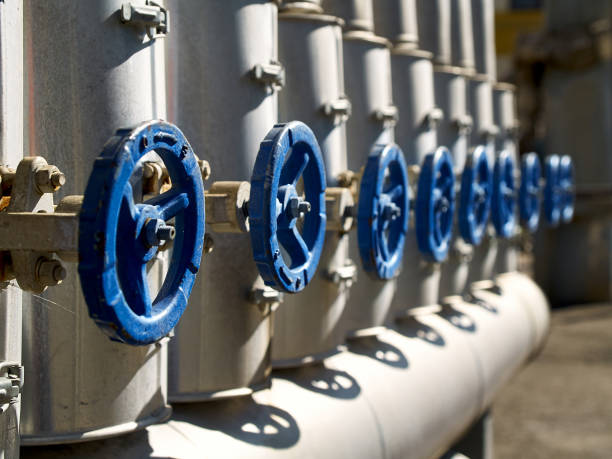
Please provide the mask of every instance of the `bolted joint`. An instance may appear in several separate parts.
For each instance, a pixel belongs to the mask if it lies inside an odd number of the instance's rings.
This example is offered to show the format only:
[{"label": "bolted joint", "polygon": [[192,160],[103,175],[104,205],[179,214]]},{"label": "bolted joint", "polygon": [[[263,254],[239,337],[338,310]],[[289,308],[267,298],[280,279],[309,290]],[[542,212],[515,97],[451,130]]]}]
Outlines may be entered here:
[{"label": "bolted joint", "polygon": [[211,175],[211,167],[208,161],[198,159],[197,162],[201,172],[202,180],[205,181],[209,179]]},{"label": "bolted joint", "polygon": [[35,173],[35,180],[38,191],[42,194],[47,193],[52,193],[60,189],[65,184],[66,180],[65,176],[56,166],[48,165],[37,169]]},{"label": "bolted joint", "polygon": [[204,238],[203,252],[204,254],[208,254],[212,252],[214,248],[214,240],[211,235],[207,233]]},{"label": "bolted joint", "polygon": [[300,219],[304,218],[306,213],[310,212],[311,208],[311,204],[307,201],[303,200],[298,197],[290,198],[287,208],[288,215],[292,218],[296,218]]},{"label": "bolted joint", "polygon": [[60,284],[67,276],[67,272],[59,260],[44,258],[46,257],[40,257],[36,263],[36,280],[46,286],[52,286]]},{"label": "bolted joint", "polygon": [[174,227],[166,224],[165,220],[157,219],[149,219],[145,224],[145,230],[144,232],[146,241],[149,246],[159,246],[174,239],[176,235],[176,231]]},{"label": "bolted joint", "polygon": [[326,213],[327,217],[326,228],[329,231],[336,231],[341,233],[345,233],[351,230],[355,220],[354,216],[355,212],[355,202],[353,194],[349,188],[337,187],[327,187],[325,194]]},{"label": "bolted joint", "polygon": [[401,213],[401,208],[394,203],[393,202],[389,202],[384,208],[383,213],[383,219],[393,221],[399,217],[400,217]]}]

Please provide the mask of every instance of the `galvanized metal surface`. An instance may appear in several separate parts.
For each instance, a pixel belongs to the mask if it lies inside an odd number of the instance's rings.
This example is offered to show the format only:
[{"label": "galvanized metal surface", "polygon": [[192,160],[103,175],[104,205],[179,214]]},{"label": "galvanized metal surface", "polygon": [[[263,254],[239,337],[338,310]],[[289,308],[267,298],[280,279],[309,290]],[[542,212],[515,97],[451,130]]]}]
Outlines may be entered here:
[{"label": "galvanized metal surface", "polygon": [[487,148],[487,155],[491,168],[495,160],[495,138],[499,132],[499,128],[495,125],[493,105],[493,99],[492,82],[484,75],[475,75],[468,78],[468,107],[473,120],[473,127],[471,132],[470,143],[472,147],[483,145]]},{"label": "galvanized metal surface", "polygon": [[[497,152],[505,151],[509,153],[512,159],[514,160],[516,177],[515,181],[518,185],[518,176],[520,168],[518,146],[518,119],[515,96],[515,86],[505,83],[496,83],[493,88],[493,99],[494,121],[499,130],[495,140],[496,148]],[[494,269],[496,273],[500,273],[517,270],[518,266],[518,238],[512,238],[508,240],[500,240],[498,246],[496,263]],[[518,217],[518,204],[515,210],[516,219]],[[519,231],[517,226],[515,232]]]},{"label": "galvanized metal surface", "polygon": [[[204,187],[210,188],[210,182],[250,180],[260,143],[278,120],[278,96],[273,82],[259,81],[255,78],[255,67],[277,63],[277,4],[259,0],[238,0],[227,3],[214,0],[178,0],[167,3],[171,11],[171,35],[167,37],[168,61],[167,81],[169,98],[168,117],[183,130],[197,154],[211,164],[212,175]],[[169,347],[169,398],[175,401],[194,401],[249,392],[252,388],[267,384],[270,368],[269,350],[271,334],[270,307],[264,304],[259,307],[253,300],[253,291],[264,287],[252,257],[251,240],[247,233],[217,233],[208,224],[207,232],[214,242],[214,249],[204,257],[189,305]]]},{"label": "galvanized metal surface", "polygon": [[322,5],[325,13],[339,17],[345,21],[345,30],[351,30],[374,31],[374,26],[373,3],[376,0],[323,0]]},{"label": "galvanized metal surface", "polygon": [[[393,99],[398,108],[400,116],[396,130],[396,143],[403,149],[408,165],[421,165],[425,156],[434,151],[438,144],[437,137],[437,126],[442,114],[436,106],[434,94],[434,72],[430,53],[418,50],[407,50],[396,47],[391,55],[393,81],[402,83],[393,85]],[[416,235],[413,218],[405,246],[403,269],[398,280],[398,291],[394,300],[393,311],[401,314],[406,308],[437,304],[440,278],[440,264],[425,261],[417,246]]]},{"label": "galvanized metal surface", "polygon": [[455,44],[451,40],[451,23],[457,19],[452,15],[451,0],[417,0],[417,7],[418,13],[419,47],[422,49],[432,53],[434,62],[440,65],[451,65],[453,54]]},{"label": "galvanized metal surface", "polygon": [[[122,0],[64,0],[52,2],[30,0],[25,3],[26,64],[29,111],[26,118],[27,154],[44,156],[50,163],[58,165],[69,178],[63,190],[67,194],[82,195],[94,160],[109,137],[119,128],[128,127],[145,120],[165,117],[164,49],[161,42],[147,38],[145,27],[122,24],[119,16]],[[167,418],[170,412],[166,399],[167,343],[136,348],[109,341],[88,316],[77,275],[76,264],[68,265],[68,276],[62,285],[50,289],[42,296],[27,295],[27,305],[24,309],[24,360],[28,385],[23,398],[22,423],[22,442],[29,444],[79,441],[121,434]],[[150,282],[159,282],[163,269],[163,260],[159,260],[150,274]],[[145,5],[144,0],[131,3]]]},{"label": "galvanized metal surface", "polygon": [[472,18],[474,53],[476,72],[482,74],[487,75],[494,82],[497,78],[497,63],[495,43],[495,0],[471,0],[472,8]]},{"label": "galvanized metal surface", "polygon": [[[397,118],[397,110],[392,102],[391,65],[389,42],[366,32],[350,32],[344,34],[344,41],[343,45],[345,74],[351,76],[346,78],[346,92],[353,105],[353,114],[347,122],[347,135],[348,169],[358,173],[365,165],[373,145],[390,143],[394,141],[394,128]],[[388,321],[391,304],[396,288],[396,279],[385,281],[371,278],[363,269],[358,247],[356,233],[350,239],[350,257],[357,263],[357,282],[353,286],[345,313],[346,327],[351,335],[373,334],[381,330],[376,328]]]},{"label": "galvanized metal surface", "polygon": [[385,37],[395,44],[413,48],[417,47],[419,40],[419,28],[417,25],[416,0],[374,0],[374,9],[375,31],[377,35]]},{"label": "galvanized metal surface", "polygon": [[[299,119],[312,129],[319,142],[325,163],[327,186],[338,186],[338,175],[347,170],[346,135],[345,123],[347,116],[344,111],[336,111],[332,108],[345,101],[342,41],[341,34],[342,21],[331,16],[283,13],[279,15],[279,57],[285,66],[287,75],[287,86],[279,95],[279,119],[284,120]],[[317,274],[307,289],[297,295],[286,297],[283,305],[274,312],[274,335],[272,345],[273,366],[287,366],[300,365],[305,361],[318,360],[335,351],[343,343],[346,330],[341,327],[341,319],[347,300],[352,279],[342,280],[343,274],[352,264],[348,256],[349,235],[328,230]]]},{"label": "galvanized metal surface", "polygon": [[[20,0],[8,0],[0,3],[0,160],[3,164],[16,167],[23,154],[23,6]],[[22,294],[14,282],[2,284],[0,291],[0,365],[9,362],[20,364],[22,359],[21,345],[22,309]],[[18,457],[20,402],[18,397],[0,405],[0,458],[12,459]],[[1,371],[0,378],[5,377],[5,371]]]},{"label": "galvanized metal surface", "polygon": [[[452,65],[458,66],[463,68],[469,72],[475,71],[475,60],[474,29],[472,17],[472,11],[471,0],[451,0],[451,32],[450,34],[452,46]],[[488,38],[494,39],[493,36]]]},{"label": "galvanized metal surface", "polygon": [[[202,404],[177,406],[171,422],[149,427],[146,432],[88,445],[75,445],[52,449],[31,449],[23,457],[52,458],[61,457],[120,458],[147,456],[187,458],[198,457],[339,457],[372,458],[395,457],[409,458],[438,457],[449,449],[456,441],[486,410],[495,394],[542,343],[548,328],[548,304],[536,285],[523,275],[514,273],[498,278],[499,287],[505,292],[503,298],[490,290],[481,292],[487,303],[482,305],[462,303],[438,312],[423,312],[374,338],[361,340],[352,344],[350,350],[328,359],[324,363],[298,369],[274,372],[272,388],[247,397]],[[520,299],[513,293],[520,290],[529,293]]]}]

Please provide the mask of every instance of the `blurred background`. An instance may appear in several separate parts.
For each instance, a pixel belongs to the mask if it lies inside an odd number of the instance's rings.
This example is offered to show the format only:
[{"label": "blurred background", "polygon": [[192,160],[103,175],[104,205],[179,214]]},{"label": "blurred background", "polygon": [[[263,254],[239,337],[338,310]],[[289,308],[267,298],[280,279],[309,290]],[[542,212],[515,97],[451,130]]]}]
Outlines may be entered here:
[{"label": "blurred background", "polygon": [[537,237],[534,272],[537,281],[545,290],[553,307],[551,334],[543,353],[503,391],[495,408],[496,418],[495,442],[498,457],[609,457],[612,450],[612,348],[610,296],[611,282],[611,238],[612,172],[611,137],[612,91],[610,22],[612,2],[605,0],[496,0],[496,38],[499,80],[516,83],[518,90],[520,152],[536,151],[542,154],[570,154],[576,163],[576,216],[571,224],[551,230],[541,230]]}]

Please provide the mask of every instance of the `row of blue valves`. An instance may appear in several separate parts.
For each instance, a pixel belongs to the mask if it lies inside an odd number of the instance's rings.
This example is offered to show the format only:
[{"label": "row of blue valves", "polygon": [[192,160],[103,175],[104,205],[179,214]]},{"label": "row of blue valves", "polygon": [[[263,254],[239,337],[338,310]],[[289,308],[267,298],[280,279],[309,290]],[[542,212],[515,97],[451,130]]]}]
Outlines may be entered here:
[{"label": "row of blue valves", "polygon": [[[191,147],[179,128],[163,121],[150,121],[131,129],[119,130],[107,143],[93,167],[78,216],[78,242],[80,283],[92,318],[111,339],[132,345],[150,344],[168,335],[180,319],[186,307],[202,259],[205,237],[205,193],[200,167]],[[500,153],[491,168],[484,147],[475,148],[468,156],[457,195],[452,157],[444,146],[426,156],[419,171],[416,199],[412,199],[408,170],[401,148],[394,144],[373,146],[359,184],[356,222],[359,249],[364,270],[377,280],[391,279],[400,272],[411,211],[414,207],[416,235],[419,249],[427,260],[441,262],[446,258],[453,234],[456,201],[459,205],[457,218],[460,235],[468,244],[479,245],[486,231],[490,215],[498,237],[509,238],[516,232],[516,202],[523,227],[532,232],[538,228],[543,193],[544,214],[550,226],[571,220],[574,207],[573,165],[569,157],[548,156],[544,166],[545,184],[541,193],[542,169],[537,154],[531,153],[522,157],[520,188],[516,188],[514,158],[505,152]],[[313,132],[303,123],[296,121],[274,126],[261,143],[252,174],[247,212],[254,260],[265,283],[281,292],[298,293],[314,278],[326,235],[326,177],[321,151]],[[132,176],[149,152],[157,153],[167,169],[171,184],[169,189],[143,202],[135,202]],[[157,297],[151,299],[147,278],[147,264],[170,239],[172,247],[169,269]]]}]

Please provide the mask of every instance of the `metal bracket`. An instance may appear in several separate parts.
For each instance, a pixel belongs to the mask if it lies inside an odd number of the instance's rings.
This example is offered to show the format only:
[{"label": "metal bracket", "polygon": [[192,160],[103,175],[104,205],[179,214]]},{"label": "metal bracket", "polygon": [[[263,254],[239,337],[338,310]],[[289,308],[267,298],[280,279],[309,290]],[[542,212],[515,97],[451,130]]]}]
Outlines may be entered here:
[{"label": "metal bracket", "polygon": [[464,116],[455,118],[452,121],[453,126],[456,128],[459,134],[467,134],[471,132],[473,125],[473,121],[472,116],[466,115]]},{"label": "metal bracket", "polygon": [[479,133],[480,137],[486,141],[492,140],[493,139],[498,135],[499,135],[500,130],[498,126],[492,125],[491,126],[485,127],[482,128]]},{"label": "metal bracket", "polygon": [[333,269],[328,271],[327,276],[329,280],[336,284],[345,283],[349,286],[356,280],[357,274],[357,268],[355,264],[352,260],[347,260],[344,266]]},{"label": "metal bracket", "polygon": [[213,183],[209,191],[205,193],[206,224],[215,232],[241,233],[249,231],[248,206],[251,186],[249,182],[231,181],[221,181]]},{"label": "metal bracket", "polygon": [[8,403],[19,395],[23,387],[24,377],[24,368],[20,364],[11,362],[0,363],[0,405]]},{"label": "metal bracket", "polygon": [[327,220],[326,227],[326,231],[337,231],[343,233],[350,231],[354,223],[356,210],[355,205],[354,196],[350,188],[340,187],[328,187],[325,191],[325,199]]},{"label": "metal bracket", "polygon": [[255,65],[251,72],[253,79],[278,91],[282,89],[285,83],[285,70],[281,63],[273,61],[267,64],[259,64]]},{"label": "metal bracket", "polygon": [[266,315],[276,309],[284,299],[283,293],[276,290],[271,287],[263,285],[263,286],[257,285],[250,291],[250,301],[259,307],[263,314]]},{"label": "metal bracket", "polygon": [[439,108],[434,108],[425,116],[424,121],[425,125],[430,129],[435,129],[444,117],[443,111]]},{"label": "metal bracket", "polygon": [[[55,218],[50,216],[54,213],[53,192],[59,189],[65,182],[65,178],[56,167],[49,165],[42,157],[30,157],[22,159],[12,177],[10,202],[2,216],[1,226],[4,239],[9,240],[11,245],[5,247],[5,252],[10,252],[10,269],[4,270],[10,277],[14,276],[22,289],[40,294],[47,286],[59,284],[66,277],[66,271],[61,262],[52,255],[57,250],[46,250],[50,244],[60,241],[71,245],[61,248],[71,252],[77,249],[73,245],[78,239],[78,233],[71,234],[78,230],[78,221],[73,214]],[[11,231],[19,225],[25,225],[33,230],[27,232]],[[53,230],[53,235],[49,230]]]},{"label": "metal bracket", "polygon": [[388,126],[395,126],[397,123],[399,118],[399,114],[398,110],[396,106],[391,105],[374,111],[373,115],[374,119],[378,121],[383,123],[383,125]]},{"label": "metal bracket", "polygon": [[120,17],[122,23],[140,26],[144,26],[148,37],[152,40],[158,38],[165,38],[169,31],[169,14],[168,10],[155,2],[151,0],[147,0],[145,5],[134,5],[128,2],[121,5],[120,12]]},{"label": "metal bracket", "polygon": [[334,101],[325,103],[322,108],[324,114],[329,117],[333,117],[335,122],[339,121],[342,122],[346,121],[350,117],[352,109],[351,103],[346,96],[342,96]]}]

